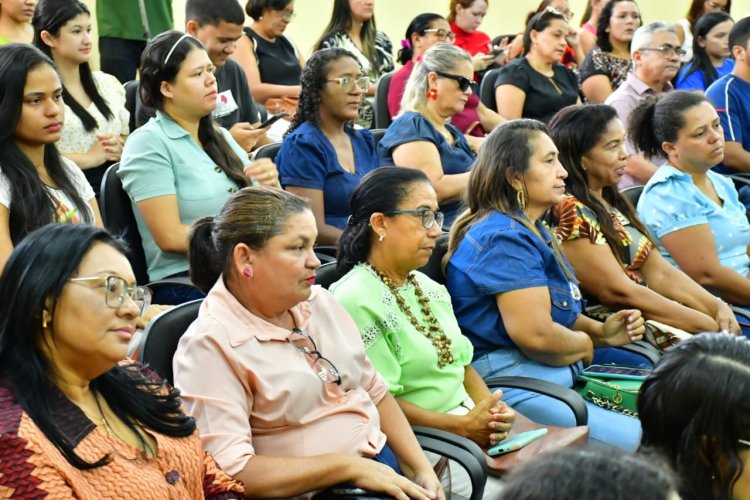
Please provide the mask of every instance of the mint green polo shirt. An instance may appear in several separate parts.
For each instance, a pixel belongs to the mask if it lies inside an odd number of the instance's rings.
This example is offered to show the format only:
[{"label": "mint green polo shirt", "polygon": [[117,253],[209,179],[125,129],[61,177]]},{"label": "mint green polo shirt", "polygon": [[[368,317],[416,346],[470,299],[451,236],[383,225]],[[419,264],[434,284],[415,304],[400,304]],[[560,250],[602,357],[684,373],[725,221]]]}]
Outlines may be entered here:
[{"label": "mint green polo shirt", "polygon": [[[180,222],[188,226],[200,217],[218,214],[226,201],[238,187],[212,160],[192,138],[189,133],[166,115],[157,111],[156,116],[129,136],[125,144],[118,173],[124,188],[130,197],[143,246],[150,280],[157,280],[189,270],[187,254],[177,253],[165,253],[158,247],[136,205],[139,201],[172,194],[177,197]],[[246,165],[249,161],[248,155],[234,140],[226,129],[219,128],[234,152]]]},{"label": "mint green polo shirt", "polygon": [[[96,18],[99,37],[110,37],[130,40],[145,41],[143,24],[140,11],[139,0],[96,0]],[[150,36],[152,38],[163,32],[174,29],[172,0],[144,0]]]}]

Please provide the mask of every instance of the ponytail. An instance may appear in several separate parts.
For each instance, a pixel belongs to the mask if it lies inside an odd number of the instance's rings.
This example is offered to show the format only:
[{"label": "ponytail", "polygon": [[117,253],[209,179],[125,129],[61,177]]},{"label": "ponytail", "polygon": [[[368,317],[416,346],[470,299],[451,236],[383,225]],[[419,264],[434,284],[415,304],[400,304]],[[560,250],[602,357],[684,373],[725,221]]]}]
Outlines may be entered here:
[{"label": "ponytail", "polygon": [[218,279],[223,269],[218,264],[222,262],[216,248],[212,237],[214,222],[214,216],[207,216],[196,220],[192,225],[189,235],[189,241],[188,256],[190,271],[190,280],[206,295]]}]

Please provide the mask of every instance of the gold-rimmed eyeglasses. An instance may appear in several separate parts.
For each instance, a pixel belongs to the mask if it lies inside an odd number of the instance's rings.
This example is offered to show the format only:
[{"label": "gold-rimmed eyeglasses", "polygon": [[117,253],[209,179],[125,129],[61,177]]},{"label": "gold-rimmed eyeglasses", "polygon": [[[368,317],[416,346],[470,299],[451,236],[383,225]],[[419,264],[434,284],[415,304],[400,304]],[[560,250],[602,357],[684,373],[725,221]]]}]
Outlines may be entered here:
[{"label": "gold-rimmed eyeglasses", "polygon": [[327,79],[326,82],[333,82],[337,83],[347,92],[352,92],[356,87],[362,92],[366,93],[369,87],[371,81],[369,77],[365,77],[355,78],[345,76],[342,77]]},{"label": "gold-rimmed eyeglasses", "polygon": [[124,278],[114,275],[108,275],[106,276],[90,276],[70,278],[68,281],[73,283],[98,282],[96,287],[103,287],[105,291],[105,304],[109,307],[115,309],[119,309],[128,297],[135,303],[142,315],[151,303],[152,292],[149,288],[140,286],[130,286]]}]

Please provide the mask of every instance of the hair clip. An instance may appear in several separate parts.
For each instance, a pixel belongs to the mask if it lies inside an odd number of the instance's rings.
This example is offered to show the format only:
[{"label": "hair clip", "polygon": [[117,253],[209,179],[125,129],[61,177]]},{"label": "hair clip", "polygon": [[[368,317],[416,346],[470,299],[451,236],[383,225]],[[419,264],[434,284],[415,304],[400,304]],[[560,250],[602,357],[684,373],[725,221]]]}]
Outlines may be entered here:
[{"label": "hair clip", "polygon": [[186,38],[192,36],[186,33],[181,36],[172,46],[164,60],[164,62],[165,66],[176,48],[180,43],[182,40]]},{"label": "hair clip", "polygon": [[401,43],[402,48],[406,49],[410,49],[412,48],[411,43],[408,39],[403,39],[402,38]]}]

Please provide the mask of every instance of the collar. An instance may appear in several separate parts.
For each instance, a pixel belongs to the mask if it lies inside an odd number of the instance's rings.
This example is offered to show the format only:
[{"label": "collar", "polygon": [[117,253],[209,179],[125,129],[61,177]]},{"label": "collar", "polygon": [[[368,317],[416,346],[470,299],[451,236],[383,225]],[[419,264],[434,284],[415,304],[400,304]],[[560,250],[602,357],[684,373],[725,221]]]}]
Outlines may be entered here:
[{"label": "collar", "polygon": [[[655,91],[649,86],[639,78],[636,75],[636,71],[632,71],[628,73],[626,81],[629,86],[635,90],[637,94],[642,95],[648,93],[655,94],[659,93]],[[665,92],[673,90],[673,85],[668,81],[662,90],[662,92]]]},{"label": "collar", "polygon": [[190,136],[189,132],[184,129],[167,115],[157,109],[155,117],[155,120],[168,138],[173,139],[178,139],[186,136]]},{"label": "collar", "polygon": [[[221,324],[229,326],[227,333],[232,347],[236,347],[254,338],[263,341],[286,341],[291,333],[288,329],[279,327],[255,315],[245,308],[227,288],[222,274],[209,292],[200,309],[199,317],[205,315]],[[311,302],[315,300],[321,286],[313,286],[308,300],[297,304],[289,309],[296,327],[307,330],[311,314]]]},{"label": "collar", "polygon": [[472,33],[466,31],[461,28],[454,21],[450,23],[451,32],[452,30],[457,36],[461,35],[459,36],[467,37],[472,35]]}]

